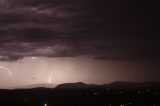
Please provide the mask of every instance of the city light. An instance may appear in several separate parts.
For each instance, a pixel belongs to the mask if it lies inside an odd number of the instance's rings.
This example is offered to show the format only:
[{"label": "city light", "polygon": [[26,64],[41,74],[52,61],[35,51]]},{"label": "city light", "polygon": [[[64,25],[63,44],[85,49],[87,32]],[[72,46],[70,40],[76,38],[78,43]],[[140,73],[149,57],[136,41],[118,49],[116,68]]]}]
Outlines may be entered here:
[{"label": "city light", "polygon": [[47,102],[46,104],[45,102],[44,106],[48,106]]}]

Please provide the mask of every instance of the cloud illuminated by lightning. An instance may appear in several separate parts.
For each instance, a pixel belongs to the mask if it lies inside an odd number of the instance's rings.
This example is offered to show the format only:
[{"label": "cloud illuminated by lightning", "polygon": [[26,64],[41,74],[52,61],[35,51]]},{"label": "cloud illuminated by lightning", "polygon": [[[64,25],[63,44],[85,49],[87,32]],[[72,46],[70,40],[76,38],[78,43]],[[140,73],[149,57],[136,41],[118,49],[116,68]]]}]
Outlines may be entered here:
[{"label": "cloud illuminated by lightning", "polygon": [[0,71],[7,71],[7,73],[11,76],[12,76],[12,72],[10,71],[11,70],[3,66],[0,66]]},{"label": "cloud illuminated by lightning", "polygon": [[39,60],[43,60],[39,57],[32,57],[30,58],[34,61]]}]

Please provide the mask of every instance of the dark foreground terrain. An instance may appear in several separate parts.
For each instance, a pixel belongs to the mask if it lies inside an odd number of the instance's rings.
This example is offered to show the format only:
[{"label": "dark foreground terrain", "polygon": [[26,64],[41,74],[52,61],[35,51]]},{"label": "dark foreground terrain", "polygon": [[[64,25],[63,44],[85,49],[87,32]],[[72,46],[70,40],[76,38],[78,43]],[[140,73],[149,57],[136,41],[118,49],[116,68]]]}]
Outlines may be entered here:
[{"label": "dark foreground terrain", "polygon": [[108,85],[88,85],[81,83],[68,84],[64,84],[60,85],[55,88],[51,89],[43,88],[25,89],[9,90],[0,90],[0,106],[160,106],[160,84],[157,82],[134,83],[132,83],[116,82]]}]

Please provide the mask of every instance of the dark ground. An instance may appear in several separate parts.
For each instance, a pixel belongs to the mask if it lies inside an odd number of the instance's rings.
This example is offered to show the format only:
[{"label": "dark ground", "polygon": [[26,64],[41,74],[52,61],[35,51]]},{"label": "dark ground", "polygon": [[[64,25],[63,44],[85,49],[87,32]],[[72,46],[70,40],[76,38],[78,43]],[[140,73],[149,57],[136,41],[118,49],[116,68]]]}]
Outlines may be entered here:
[{"label": "dark ground", "polygon": [[138,87],[140,88],[135,87],[129,88],[119,87],[119,88],[102,86],[90,86],[84,87],[85,86],[78,88],[65,88],[64,86],[64,89],[60,87],[55,89],[37,88],[33,89],[5,90],[0,90],[0,106],[46,106],[43,104],[47,103],[47,106],[98,106],[160,106],[160,87],[158,86],[154,86]]}]

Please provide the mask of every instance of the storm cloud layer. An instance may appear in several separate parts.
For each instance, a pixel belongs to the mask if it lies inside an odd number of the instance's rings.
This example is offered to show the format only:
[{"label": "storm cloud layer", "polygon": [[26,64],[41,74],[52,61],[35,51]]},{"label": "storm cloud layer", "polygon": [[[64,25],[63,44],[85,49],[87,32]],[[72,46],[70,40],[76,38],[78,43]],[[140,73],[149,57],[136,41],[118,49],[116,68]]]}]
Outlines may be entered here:
[{"label": "storm cloud layer", "polygon": [[60,0],[0,0],[0,61],[11,61],[23,58],[24,57],[40,56],[53,57],[66,57],[83,56],[87,56],[92,57],[96,59],[111,60],[160,60],[160,53],[158,35],[158,23],[157,21],[159,17],[157,13],[158,6],[154,0],[150,1],[142,0],[120,0],[122,1],[116,0],[109,1],[105,0]]}]

